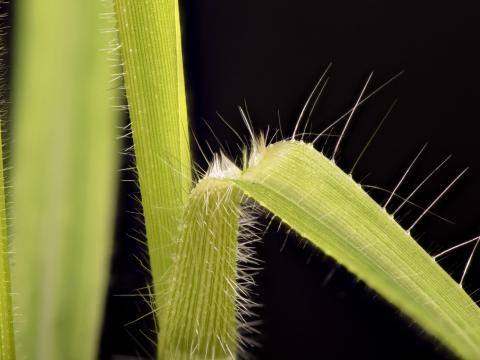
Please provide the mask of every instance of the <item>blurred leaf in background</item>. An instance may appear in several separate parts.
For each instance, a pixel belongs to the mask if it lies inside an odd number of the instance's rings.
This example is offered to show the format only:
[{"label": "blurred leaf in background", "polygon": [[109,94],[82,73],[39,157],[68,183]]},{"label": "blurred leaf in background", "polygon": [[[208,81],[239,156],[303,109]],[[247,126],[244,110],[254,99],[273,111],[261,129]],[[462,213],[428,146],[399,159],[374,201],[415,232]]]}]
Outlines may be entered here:
[{"label": "blurred leaf in background", "polygon": [[18,309],[16,320],[18,358],[31,359],[93,359],[96,354],[108,273],[116,190],[117,145],[116,140],[117,115],[113,109],[118,85],[113,82],[111,74],[116,64],[114,20],[111,1],[83,0],[21,0],[16,3],[16,11],[13,56],[13,135],[12,156],[14,195],[14,266],[13,270],[14,302]]}]

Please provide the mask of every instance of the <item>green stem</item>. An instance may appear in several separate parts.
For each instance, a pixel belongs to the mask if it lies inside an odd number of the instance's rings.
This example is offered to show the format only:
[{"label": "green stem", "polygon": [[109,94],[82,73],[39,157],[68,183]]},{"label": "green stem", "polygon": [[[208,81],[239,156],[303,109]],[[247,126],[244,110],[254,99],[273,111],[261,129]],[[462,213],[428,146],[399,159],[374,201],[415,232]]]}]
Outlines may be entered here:
[{"label": "green stem", "polygon": [[125,83],[132,129],[136,162],[138,173],[154,287],[156,296],[157,320],[161,322],[162,302],[165,296],[165,288],[168,281],[163,278],[166,270],[171,266],[179,224],[185,202],[191,189],[191,169],[188,125],[183,72],[179,15],[177,0],[116,0],[116,11],[124,65]]}]

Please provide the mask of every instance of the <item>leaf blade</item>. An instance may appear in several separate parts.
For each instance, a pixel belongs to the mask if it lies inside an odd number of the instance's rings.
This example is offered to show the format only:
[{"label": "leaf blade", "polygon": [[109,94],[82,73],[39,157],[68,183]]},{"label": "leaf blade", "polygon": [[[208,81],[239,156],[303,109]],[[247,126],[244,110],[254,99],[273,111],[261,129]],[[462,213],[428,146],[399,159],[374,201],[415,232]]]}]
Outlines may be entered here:
[{"label": "leaf blade", "polygon": [[281,142],[268,147],[259,163],[246,171],[233,182],[249,196],[281,219],[300,235],[341,264],[447,346],[451,351],[464,358],[477,358],[480,352],[480,312],[477,306],[456,282],[397,224],[395,220],[367,195],[363,189],[331,161],[306,144],[295,142]]}]

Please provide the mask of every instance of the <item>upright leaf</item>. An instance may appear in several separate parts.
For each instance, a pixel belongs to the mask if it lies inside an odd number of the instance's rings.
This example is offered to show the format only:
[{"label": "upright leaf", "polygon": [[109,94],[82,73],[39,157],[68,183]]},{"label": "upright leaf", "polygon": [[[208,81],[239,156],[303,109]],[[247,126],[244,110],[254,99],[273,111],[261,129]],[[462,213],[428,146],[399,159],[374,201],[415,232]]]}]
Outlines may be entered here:
[{"label": "upright leaf", "polygon": [[177,0],[116,0],[116,11],[124,65],[125,83],[134,142],[134,147],[152,272],[157,303],[158,320],[161,320],[162,303],[164,299],[166,282],[162,278],[172,262],[175,241],[178,235],[179,220],[191,188],[191,171],[187,113],[186,104],[182,57],[179,15]]}]

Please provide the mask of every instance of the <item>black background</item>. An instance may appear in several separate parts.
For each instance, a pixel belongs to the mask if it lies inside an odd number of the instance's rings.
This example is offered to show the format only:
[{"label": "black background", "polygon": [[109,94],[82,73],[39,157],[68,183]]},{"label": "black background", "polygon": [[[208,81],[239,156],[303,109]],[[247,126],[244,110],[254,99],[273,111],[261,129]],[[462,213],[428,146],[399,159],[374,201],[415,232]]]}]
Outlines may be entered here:
[{"label": "black background", "polygon": [[[453,158],[413,200],[425,207],[467,165],[471,169],[433,210],[453,221],[454,226],[429,215],[414,228],[413,235],[426,250],[433,254],[474,236],[479,232],[480,166],[478,155],[479,118],[478,105],[480,77],[478,43],[480,14],[472,2],[441,2],[435,1],[389,2],[380,0],[294,1],[279,0],[205,1],[182,0],[181,4],[186,74],[190,116],[193,130],[206,152],[206,140],[215,150],[220,147],[203,121],[214,128],[223,145],[235,150],[236,136],[217,118],[219,111],[240,134],[247,134],[236,107],[246,103],[255,129],[278,128],[277,110],[280,114],[283,133],[291,135],[297,117],[315,82],[329,63],[333,63],[327,88],[311,117],[311,132],[319,132],[352,106],[370,72],[375,71],[370,91],[404,69],[405,74],[365,104],[353,118],[337,158],[339,165],[348,172],[390,104],[398,97],[398,104],[356,168],[353,178],[364,183],[392,190],[420,148],[428,141],[429,146],[398,192],[405,196],[447,155],[454,154]],[[273,226],[258,246],[259,256],[264,262],[264,269],[257,277],[256,299],[261,304],[260,347],[250,352],[257,359],[325,359],[450,358],[448,352],[342,268],[290,235],[282,252],[286,232]],[[145,264],[145,247],[133,238],[141,237],[142,225],[134,213],[139,208],[134,198],[139,191],[132,182],[122,182],[120,187],[114,257],[101,346],[101,358],[108,359],[124,355],[146,358],[154,356],[152,316],[129,323],[149,313],[149,306],[135,294],[149,283],[149,275],[139,264],[139,258]],[[459,279],[470,251],[469,246],[441,262],[454,279]],[[480,285],[480,257],[478,253],[465,282],[465,289],[472,294]],[[408,227],[422,211],[406,206],[399,216],[400,223]],[[372,196],[381,203],[387,199],[388,193],[372,190]],[[336,142],[330,141],[324,147],[330,154]],[[133,174],[123,173],[123,179],[131,179]],[[334,129],[334,134],[341,131],[342,124]],[[204,166],[202,158],[197,155],[197,161]]]}]

